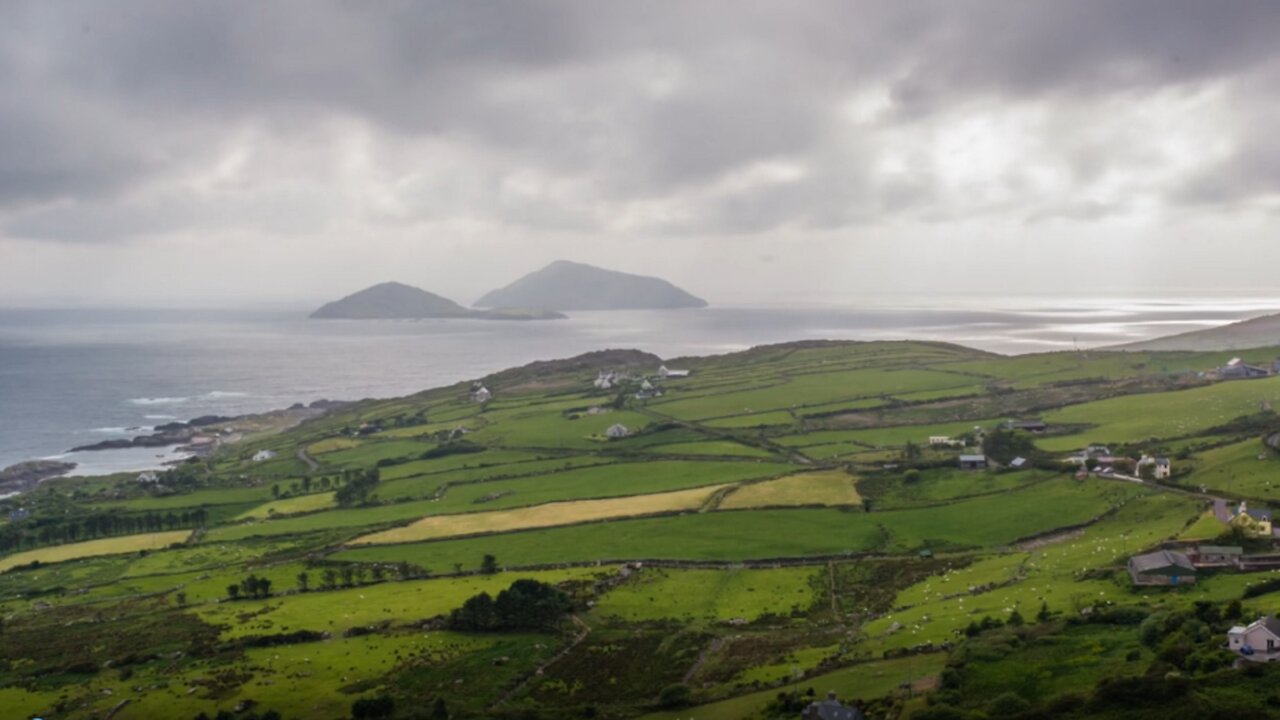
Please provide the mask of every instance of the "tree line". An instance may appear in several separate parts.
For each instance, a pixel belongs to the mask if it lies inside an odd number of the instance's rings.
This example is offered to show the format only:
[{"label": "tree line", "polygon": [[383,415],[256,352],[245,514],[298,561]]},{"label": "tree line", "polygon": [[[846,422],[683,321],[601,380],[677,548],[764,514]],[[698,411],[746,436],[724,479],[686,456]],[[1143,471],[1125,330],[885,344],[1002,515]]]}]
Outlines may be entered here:
[{"label": "tree line", "polygon": [[205,526],[209,514],[202,508],[178,512],[137,514],[99,513],[76,518],[38,517],[15,522],[0,526],[0,553],[15,552],[43,546],[70,543],[106,537],[180,529],[192,529]]}]

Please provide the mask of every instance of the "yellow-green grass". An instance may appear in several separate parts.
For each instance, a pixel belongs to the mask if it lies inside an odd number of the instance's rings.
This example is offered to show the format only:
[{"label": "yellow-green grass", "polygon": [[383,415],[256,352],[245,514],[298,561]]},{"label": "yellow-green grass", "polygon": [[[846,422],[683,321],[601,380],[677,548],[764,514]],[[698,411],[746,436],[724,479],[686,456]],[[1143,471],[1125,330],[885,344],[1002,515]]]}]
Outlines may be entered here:
[{"label": "yellow-green grass", "polygon": [[1266,447],[1260,439],[1255,438],[1200,452],[1195,455],[1192,463],[1193,471],[1190,475],[1180,479],[1183,484],[1195,487],[1204,486],[1211,490],[1221,491],[1237,496],[1271,499],[1280,499],[1280,457]]},{"label": "yellow-green grass", "polygon": [[43,710],[51,709],[52,701],[47,695],[31,692],[19,687],[5,687],[0,689],[0,708],[4,708],[4,713],[10,717],[19,718],[35,717]]},{"label": "yellow-green grass", "polygon": [[561,562],[608,561],[630,559],[740,560],[955,547],[998,547],[1031,535],[1087,521],[1147,490],[1134,484],[1090,480],[1081,484],[1063,477],[1003,493],[964,500],[942,506],[868,513],[841,508],[740,510],[627,519],[493,535],[393,545],[365,546],[337,553],[337,560],[460,564],[473,569],[485,553],[495,554],[511,567]]},{"label": "yellow-green grass", "polygon": [[334,492],[311,494],[277,500],[256,507],[236,517],[233,521],[239,521],[251,519],[264,519],[274,516],[318,511],[335,507]]},{"label": "yellow-green grass", "polygon": [[[956,631],[985,616],[1005,618],[1016,608],[1027,618],[1035,614],[1044,602],[1053,612],[1074,613],[1080,607],[1108,600],[1127,602],[1133,598],[1126,583],[1110,580],[1078,579],[1082,571],[1100,567],[1122,567],[1129,556],[1174,537],[1198,510],[1199,504],[1184,497],[1148,494],[1131,500],[1114,515],[1078,533],[1064,537],[1060,541],[1014,553],[989,557],[964,568],[930,577],[898,593],[893,611],[864,625],[869,640],[867,648],[874,652],[929,642],[938,643],[953,639]],[[1187,598],[1206,599],[1206,589],[1192,585]],[[995,586],[986,591],[972,589]]]},{"label": "yellow-green grass", "polygon": [[666,414],[686,419],[706,419],[773,410],[794,409],[809,405],[829,404],[834,401],[916,391],[972,385],[972,378],[928,370],[895,370],[861,369],[826,373],[813,373],[786,378],[773,386],[671,401],[653,405],[654,409]]},{"label": "yellow-green grass", "polygon": [[1212,540],[1225,533],[1229,527],[1218,519],[1211,508],[1201,514],[1197,520],[1179,535],[1179,540]]},{"label": "yellow-green grass", "polygon": [[37,561],[41,563],[52,563],[82,558],[160,549],[186,540],[191,534],[189,530],[183,530],[114,537],[35,549],[18,553],[0,558],[0,572]]},{"label": "yellow-green grass", "polygon": [[715,456],[730,456],[767,457],[771,454],[766,450],[736,442],[728,441],[705,441],[703,442],[694,442],[676,443],[651,447],[649,451],[660,454]]},{"label": "yellow-green grass", "polygon": [[355,448],[360,446],[361,442],[352,438],[337,436],[318,441],[307,446],[307,452],[312,455],[320,455],[341,450],[346,450]]},{"label": "yellow-green grass", "polygon": [[765,569],[696,569],[684,570],[646,567],[636,572],[625,582],[599,600],[592,612],[599,617],[620,619],[630,622],[672,619],[691,621],[728,621],[736,618],[752,622],[765,614],[787,615],[795,611],[806,612],[814,602],[814,589],[810,582],[815,573],[826,571],[820,567],[804,567]]},{"label": "yellow-green grass", "polygon": [[516,509],[434,516],[424,518],[408,526],[366,535],[351,541],[352,545],[400,543],[494,532],[501,532],[566,525],[610,519],[698,509],[715,493],[728,486],[720,485],[673,492],[615,498],[552,503]]},{"label": "yellow-green grass", "polygon": [[1178,391],[1125,396],[1071,406],[1047,414],[1044,419],[1051,424],[1088,424],[1096,426],[1075,435],[1044,438],[1037,442],[1042,448],[1053,451],[1068,451],[1092,442],[1114,443],[1140,441],[1152,438],[1174,438],[1197,434],[1241,416],[1256,413],[1264,402],[1280,403],[1280,377],[1255,380],[1221,382],[1208,386]]},{"label": "yellow-green grass", "polygon": [[719,505],[720,509],[745,509],[749,508],[821,505],[835,506],[860,504],[861,500],[855,487],[856,478],[841,470],[829,470],[794,475],[763,482],[744,485],[729,493]]},{"label": "yellow-green grass", "polygon": [[780,692],[805,691],[810,687],[824,691],[833,691],[843,699],[874,699],[891,694],[902,682],[922,680],[939,674],[948,659],[944,652],[864,663],[774,688],[704,705],[679,710],[658,712],[643,716],[640,720],[741,720],[758,716]]},{"label": "yellow-green grass", "polygon": [[785,656],[769,662],[751,667],[741,672],[732,679],[731,684],[738,686],[765,686],[778,682],[796,679],[798,675],[816,667],[825,660],[839,655],[840,644],[805,648],[790,652]]},{"label": "yellow-green grass", "polygon": [[[290,632],[301,630],[328,631],[337,636],[349,628],[365,626],[387,620],[402,622],[428,619],[461,606],[466,599],[483,592],[495,595],[517,579],[528,578],[550,583],[594,577],[602,571],[592,568],[515,572],[401,582],[387,582],[331,591],[317,591],[257,600],[245,600],[198,606],[191,610],[204,621],[222,627],[221,638],[230,638]],[[320,571],[311,570],[311,587],[317,587],[321,579]]]}]

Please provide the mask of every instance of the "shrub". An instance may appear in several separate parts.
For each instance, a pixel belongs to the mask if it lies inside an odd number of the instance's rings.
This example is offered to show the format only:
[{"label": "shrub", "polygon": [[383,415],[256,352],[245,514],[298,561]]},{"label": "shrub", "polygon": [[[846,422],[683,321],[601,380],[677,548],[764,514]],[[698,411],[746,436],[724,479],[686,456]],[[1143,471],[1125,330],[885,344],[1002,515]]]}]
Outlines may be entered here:
[{"label": "shrub", "polygon": [[1012,692],[1007,692],[998,696],[992,700],[988,708],[991,715],[997,717],[1005,717],[1019,714],[1028,710],[1031,708],[1031,703],[1016,693]]},{"label": "shrub", "polygon": [[667,708],[681,707],[690,703],[691,691],[688,685],[677,683],[665,687],[660,691],[658,701],[660,706]]}]

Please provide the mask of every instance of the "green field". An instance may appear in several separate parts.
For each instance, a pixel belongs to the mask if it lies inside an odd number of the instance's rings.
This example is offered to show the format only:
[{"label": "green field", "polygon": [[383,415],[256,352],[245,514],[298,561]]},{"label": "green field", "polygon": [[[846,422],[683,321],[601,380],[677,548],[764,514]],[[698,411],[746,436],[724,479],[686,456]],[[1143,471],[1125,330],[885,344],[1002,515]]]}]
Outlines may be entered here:
[{"label": "green field", "polygon": [[[440,718],[781,720],[796,717],[809,689],[868,701],[868,717],[1028,717],[1121,720],[1107,683],[1150,682],[1158,698],[1185,680],[1187,707],[1220,707],[1224,716],[1267,716],[1270,670],[1258,676],[1220,664],[1225,627],[1280,608],[1279,572],[1204,571],[1195,585],[1131,588],[1125,563],[1134,554],[1182,541],[1243,542],[1251,553],[1274,552],[1269,541],[1229,538],[1199,491],[1263,504],[1280,488],[1280,458],[1259,440],[1279,430],[1280,379],[1215,383],[1194,373],[1225,361],[1221,353],[1058,353],[1004,357],[937,342],[805,342],[664,362],[693,371],[687,379],[657,379],[654,356],[620,350],[508,370],[481,379],[495,394],[485,405],[469,401],[468,383],[345,406],[287,430],[262,433],[165,472],[155,486],[125,476],[51,479],[19,499],[0,500],[0,533],[0,707],[16,717],[103,718],[250,718],[275,709],[285,718],[349,719],[358,700],[391,701],[389,720]],[[1055,462],[1063,453],[1094,441],[1173,458],[1176,486],[1077,476]],[[952,447],[928,447],[930,436],[987,432],[986,453],[1005,462],[1010,437],[990,432],[1005,419],[1045,418],[1051,430],[1017,449],[1037,470],[960,471]],[[624,374],[623,387],[604,392],[591,385],[601,369]],[[647,375],[665,394],[637,400],[635,390]],[[604,429],[620,422],[631,434],[608,440]],[[248,459],[261,447],[278,453],[267,463]]]}]

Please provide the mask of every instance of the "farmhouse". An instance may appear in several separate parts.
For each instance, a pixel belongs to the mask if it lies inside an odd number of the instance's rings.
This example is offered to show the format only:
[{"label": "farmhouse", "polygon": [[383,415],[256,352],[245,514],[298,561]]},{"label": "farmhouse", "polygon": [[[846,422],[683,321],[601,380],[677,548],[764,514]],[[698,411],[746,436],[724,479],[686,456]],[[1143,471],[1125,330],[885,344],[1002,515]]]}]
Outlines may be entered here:
[{"label": "farmhouse", "polygon": [[1272,516],[1268,509],[1256,509],[1248,508],[1246,501],[1242,501],[1230,522],[1232,526],[1241,528],[1246,534],[1252,537],[1267,538],[1272,537]]},{"label": "farmhouse", "polygon": [[928,439],[929,446],[934,447],[963,447],[965,443],[963,440],[956,439],[946,436],[930,436]]},{"label": "farmhouse", "polygon": [[492,393],[487,388],[481,385],[476,389],[472,391],[471,398],[473,402],[482,403],[486,403],[492,399]]},{"label": "farmhouse", "polygon": [[1249,379],[1265,377],[1271,374],[1269,369],[1247,364],[1237,357],[1232,359],[1225,365],[1217,369],[1218,376],[1223,379]]},{"label": "farmhouse", "polygon": [[1203,545],[1195,548],[1190,552],[1189,557],[1196,568],[1219,567],[1238,567],[1244,550],[1238,546],[1223,546]]},{"label": "farmhouse", "polygon": [[978,470],[987,468],[987,459],[985,455],[960,455],[958,458],[959,467],[964,470]]},{"label": "farmhouse", "polygon": [[690,376],[690,370],[670,369],[666,365],[661,365],[658,370],[657,373],[660,378],[682,378]]},{"label": "farmhouse", "polygon": [[1227,645],[1229,650],[1240,655],[1243,659],[1255,662],[1270,662],[1280,659],[1280,620],[1270,616],[1265,616],[1246,626],[1234,626],[1227,632]]},{"label": "farmhouse", "polygon": [[596,379],[593,382],[594,388],[606,390],[611,389],[618,381],[618,377],[616,373],[612,371],[608,372],[600,370]]},{"label": "farmhouse", "polygon": [[812,703],[803,711],[801,716],[803,720],[865,720],[863,713],[855,707],[847,706],[837,700],[836,692],[829,692],[825,700]]},{"label": "farmhouse", "polygon": [[630,435],[630,431],[625,425],[619,424],[615,424],[606,429],[606,436],[612,439],[617,439],[624,438]]},{"label": "farmhouse", "polygon": [[265,449],[259,451],[252,456],[252,460],[255,462],[262,462],[273,459],[277,455],[274,451]]},{"label": "farmhouse", "polygon": [[153,471],[145,471],[137,476],[136,481],[141,484],[155,484],[159,482],[159,475]]},{"label": "farmhouse", "polygon": [[1137,468],[1140,476],[1145,477],[1150,477],[1156,480],[1168,479],[1171,475],[1171,464],[1169,458],[1144,456],[1138,461]]},{"label": "farmhouse", "polygon": [[1128,568],[1133,584],[1143,586],[1194,584],[1196,580],[1196,571],[1190,559],[1184,554],[1167,550],[1162,550],[1132,557],[1128,563]]}]

